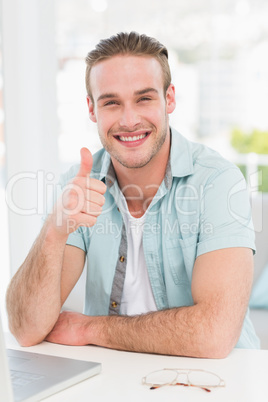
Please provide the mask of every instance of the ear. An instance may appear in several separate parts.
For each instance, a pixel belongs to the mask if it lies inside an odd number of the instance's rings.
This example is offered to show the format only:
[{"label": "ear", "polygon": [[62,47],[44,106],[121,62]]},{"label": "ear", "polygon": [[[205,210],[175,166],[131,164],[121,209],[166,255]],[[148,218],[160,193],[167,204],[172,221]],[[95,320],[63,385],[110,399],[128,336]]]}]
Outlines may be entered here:
[{"label": "ear", "polygon": [[166,103],[167,113],[169,114],[173,112],[176,106],[175,93],[175,88],[173,84],[170,84],[166,92]]},{"label": "ear", "polygon": [[94,110],[94,105],[90,96],[87,96],[87,101],[89,112],[89,116],[92,121],[96,123],[97,121]]}]

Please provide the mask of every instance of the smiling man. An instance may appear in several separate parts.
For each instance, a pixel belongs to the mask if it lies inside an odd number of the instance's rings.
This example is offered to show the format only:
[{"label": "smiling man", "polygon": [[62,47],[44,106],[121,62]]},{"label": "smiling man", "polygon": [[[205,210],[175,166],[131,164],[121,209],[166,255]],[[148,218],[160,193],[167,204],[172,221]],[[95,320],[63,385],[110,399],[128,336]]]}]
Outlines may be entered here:
[{"label": "smiling man", "polygon": [[[97,124],[103,148],[93,157],[87,148],[81,149],[81,165],[73,168],[62,178],[63,193],[48,217],[37,240],[25,261],[12,280],[7,295],[7,305],[11,330],[23,346],[32,345],[45,339],[51,342],[73,345],[94,344],[110,348],[151,353],[217,358],[226,357],[234,347],[259,348],[259,342],[248,315],[248,306],[253,274],[254,231],[251,220],[250,206],[244,180],[239,169],[208,148],[189,141],[169,126],[169,114],[175,110],[175,89],[171,81],[167,49],[155,39],[132,32],[118,34],[101,42],[87,55],[86,85],[88,94],[87,99],[90,119]],[[86,296],[84,314],[60,310],[84,268],[87,257]]]}]

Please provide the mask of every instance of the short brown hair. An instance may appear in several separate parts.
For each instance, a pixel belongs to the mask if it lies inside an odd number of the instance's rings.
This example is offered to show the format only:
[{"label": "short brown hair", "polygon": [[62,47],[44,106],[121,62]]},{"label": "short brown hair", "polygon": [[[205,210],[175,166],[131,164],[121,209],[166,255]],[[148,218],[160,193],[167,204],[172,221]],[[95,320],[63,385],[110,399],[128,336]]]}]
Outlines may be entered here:
[{"label": "short brown hair", "polygon": [[168,62],[168,49],[155,39],[144,34],[139,34],[136,32],[125,33],[121,32],[107,39],[101,40],[92,51],[89,52],[86,58],[86,62],[87,66],[86,71],[86,87],[88,95],[93,100],[90,85],[90,76],[91,68],[99,62],[117,55],[132,55],[141,56],[145,55],[155,57],[159,62],[162,68],[164,84],[164,92],[165,94],[171,82],[171,77],[170,68]]}]

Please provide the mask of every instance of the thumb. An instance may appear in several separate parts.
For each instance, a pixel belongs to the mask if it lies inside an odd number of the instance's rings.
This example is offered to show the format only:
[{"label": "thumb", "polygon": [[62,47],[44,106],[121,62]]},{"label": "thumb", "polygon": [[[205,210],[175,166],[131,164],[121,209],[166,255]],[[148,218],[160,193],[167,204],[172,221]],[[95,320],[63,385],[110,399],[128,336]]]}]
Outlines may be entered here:
[{"label": "thumb", "polygon": [[86,148],[81,148],[80,152],[81,158],[80,168],[78,173],[77,176],[82,177],[86,177],[91,171],[93,163],[93,158],[91,152]]}]

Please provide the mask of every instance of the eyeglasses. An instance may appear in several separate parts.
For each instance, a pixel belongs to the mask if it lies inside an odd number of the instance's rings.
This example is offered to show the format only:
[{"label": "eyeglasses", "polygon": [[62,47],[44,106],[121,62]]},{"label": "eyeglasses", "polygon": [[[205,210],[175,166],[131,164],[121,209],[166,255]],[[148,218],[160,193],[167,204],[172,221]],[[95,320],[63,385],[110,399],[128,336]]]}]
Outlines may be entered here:
[{"label": "eyeglasses", "polygon": [[211,388],[225,387],[225,381],[216,374],[212,372],[200,369],[171,369],[163,368],[165,369],[154,371],[142,378],[142,384],[150,386],[151,390],[159,388],[164,386],[171,385],[176,385],[197,387],[202,389],[207,392],[211,392]]}]

